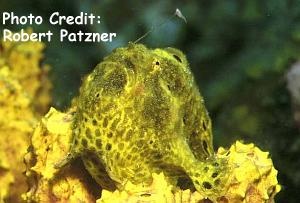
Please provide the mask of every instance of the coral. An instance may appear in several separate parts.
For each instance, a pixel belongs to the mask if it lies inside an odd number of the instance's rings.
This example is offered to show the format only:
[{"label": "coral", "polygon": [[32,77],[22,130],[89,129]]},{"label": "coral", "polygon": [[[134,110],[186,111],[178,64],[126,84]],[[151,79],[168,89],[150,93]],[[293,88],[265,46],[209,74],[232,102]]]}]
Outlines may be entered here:
[{"label": "coral", "polygon": [[4,202],[4,200],[8,199],[8,198],[10,195],[10,190],[11,186],[15,181],[14,175],[10,169],[10,165],[6,155],[4,152],[5,151],[0,150],[0,180],[1,184],[0,193],[0,202]]},{"label": "coral", "polygon": [[274,198],[275,194],[279,192],[281,188],[277,180],[277,171],[274,167],[272,161],[269,157],[269,153],[262,151],[253,144],[244,144],[238,141],[232,145],[228,151],[222,147],[218,149],[217,156],[222,157],[228,157],[228,164],[232,169],[229,179],[227,183],[226,191],[224,195],[225,196],[220,198],[222,199],[226,198],[230,202],[272,202]]},{"label": "coral", "polygon": [[8,199],[13,202],[16,202],[19,198],[20,194],[27,189],[26,180],[22,173],[25,169],[23,162],[23,157],[26,152],[29,142],[29,135],[33,132],[33,128],[36,122],[36,119],[33,112],[30,107],[31,101],[26,92],[18,81],[13,77],[9,68],[3,65],[0,69],[0,143],[0,164],[1,194],[0,198],[3,200]]},{"label": "coral", "polygon": [[25,158],[25,162],[27,166],[26,175],[28,179],[30,189],[27,193],[23,194],[23,199],[29,202],[94,202],[95,200],[92,193],[89,189],[92,184],[88,182],[89,178],[86,171],[84,171],[84,167],[77,165],[67,168],[59,173],[54,167],[57,162],[68,153],[70,145],[71,131],[71,122],[73,118],[73,112],[63,113],[57,111],[52,107],[49,112],[44,116],[32,135],[30,149]]},{"label": "coral", "polygon": [[2,41],[0,45],[0,134],[0,174],[1,186],[0,201],[15,202],[21,201],[21,194],[27,190],[26,178],[23,173],[26,169],[23,160],[25,154],[30,142],[30,137],[37,122],[37,117],[47,110],[51,98],[49,93],[51,86],[46,74],[50,67],[46,65],[42,68],[40,66],[42,55],[43,44],[39,42],[29,42],[11,43]]},{"label": "coral", "polygon": [[145,186],[144,184],[140,184],[136,185],[129,182],[126,183],[124,190],[120,191],[119,190],[112,192],[105,190],[102,191],[102,197],[96,201],[98,203],[124,202],[146,202],[165,203],[169,203],[198,202],[204,198],[197,192],[192,193],[189,189],[187,190],[177,190],[175,193],[173,190],[173,186],[168,183],[163,173],[159,174],[152,174],[153,178],[153,184]]},{"label": "coral", "polygon": [[[24,89],[29,95],[31,97],[33,106],[35,107],[35,111],[41,115],[47,112],[49,105],[51,101],[51,96],[50,91],[52,86],[47,76],[50,69],[50,65],[40,65],[43,58],[43,52],[42,52],[45,47],[44,43],[40,42],[17,42],[1,41],[0,48],[0,66],[2,67],[3,65],[8,66],[11,71],[12,77],[16,78]],[[33,31],[29,28],[26,32],[30,33]]]}]

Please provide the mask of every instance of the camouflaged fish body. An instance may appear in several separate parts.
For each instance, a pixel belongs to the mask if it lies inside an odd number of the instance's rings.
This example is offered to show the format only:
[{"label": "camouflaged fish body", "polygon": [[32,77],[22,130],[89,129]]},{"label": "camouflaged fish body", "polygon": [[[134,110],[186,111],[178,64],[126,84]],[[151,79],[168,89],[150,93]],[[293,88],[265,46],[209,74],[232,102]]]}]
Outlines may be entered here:
[{"label": "camouflaged fish body", "polygon": [[176,182],[178,177],[184,177],[190,179],[197,190],[210,196],[219,191],[222,186],[222,171],[223,163],[213,159],[211,122],[201,96],[195,83],[184,54],[175,48],[157,49],[149,49],[139,44],[130,44],[126,47],[117,49],[108,56],[86,77],[80,90],[80,94],[77,100],[77,109],[73,125],[73,144],[71,148],[71,156],[81,156],[87,169],[95,180],[104,188],[111,189],[120,188],[128,180],[134,183],[151,182],[153,172],[164,172],[170,180]]}]

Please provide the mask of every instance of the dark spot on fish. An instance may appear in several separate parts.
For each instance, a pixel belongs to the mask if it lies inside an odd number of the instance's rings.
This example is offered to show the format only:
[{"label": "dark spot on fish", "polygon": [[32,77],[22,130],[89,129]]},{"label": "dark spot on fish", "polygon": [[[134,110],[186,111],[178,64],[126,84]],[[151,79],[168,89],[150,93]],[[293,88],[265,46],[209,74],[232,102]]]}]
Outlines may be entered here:
[{"label": "dark spot on fish", "polygon": [[99,148],[103,147],[102,146],[102,141],[99,139],[97,139],[96,142],[96,146]]},{"label": "dark spot on fish", "polygon": [[217,187],[220,183],[220,179],[216,179],[214,182],[214,183]]},{"label": "dark spot on fish", "polygon": [[112,146],[109,142],[107,145],[106,143],[106,150],[109,151],[111,150]]},{"label": "dark spot on fish", "polygon": [[158,152],[156,153],[154,153],[153,158],[156,159],[161,159],[162,158],[162,154]]},{"label": "dark spot on fish", "polygon": [[95,127],[97,124],[97,120],[94,119],[92,122],[92,123]]},{"label": "dark spot on fish", "polygon": [[87,146],[87,140],[86,139],[82,139],[81,142],[82,146],[86,148]]},{"label": "dark spot on fish", "polygon": [[86,134],[87,138],[92,139],[92,136],[90,128],[87,128],[86,130]]},{"label": "dark spot on fish", "polygon": [[208,182],[204,181],[206,182],[203,182],[202,186],[206,189],[211,189],[212,187],[212,185]]},{"label": "dark spot on fish", "polygon": [[217,174],[219,173],[216,172],[212,173],[211,177],[214,178],[215,178],[219,175]]},{"label": "dark spot on fish", "polygon": [[214,167],[218,167],[219,165],[219,163],[215,162],[213,164]]},{"label": "dark spot on fish", "polygon": [[98,138],[100,135],[100,130],[98,129],[95,130],[95,134]]},{"label": "dark spot on fish", "polygon": [[116,160],[119,160],[120,156],[120,153],[118,151],[116,155]]},{"label": "dark spot on fish", "polygon": [[106,128],[108,124],[108,119],[105,117],[103,121],[103,127]]},{"label": "dark spot on fish", "polygon": [[109,138],[113,137],[113,133],[111,132],[110,131],[107,135],[108,139]]},{"label": "dark spot on fish", "polygon": [[133,130],[131,129],[127,131],[126,135],[125,140],[128,141],[132,138],[133,134]]}]

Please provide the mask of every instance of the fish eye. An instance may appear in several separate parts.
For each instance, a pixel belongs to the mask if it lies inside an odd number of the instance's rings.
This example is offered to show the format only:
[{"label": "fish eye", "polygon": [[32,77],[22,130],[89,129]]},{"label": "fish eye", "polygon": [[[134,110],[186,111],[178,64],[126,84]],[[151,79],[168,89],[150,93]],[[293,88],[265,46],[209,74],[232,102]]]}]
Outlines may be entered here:
[{"label": "fish eye", "polygon": [[179,62],[182,63],[182,61],[180,57],[174,54],[173,53],[173,57]]}]

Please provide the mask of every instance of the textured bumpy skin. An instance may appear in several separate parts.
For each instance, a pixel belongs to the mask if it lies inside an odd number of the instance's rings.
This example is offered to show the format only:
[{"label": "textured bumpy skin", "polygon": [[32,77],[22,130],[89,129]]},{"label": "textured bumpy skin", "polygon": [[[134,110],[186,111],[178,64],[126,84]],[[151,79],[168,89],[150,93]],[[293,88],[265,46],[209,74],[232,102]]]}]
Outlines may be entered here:
[{"label": "textured bumpy skin", "polygon": [[80,90],[80,94],[76,101],[77,109],[73,125],[73,145],[69,154],[73,157],[80,156],[83,160],[86,167],[95,180],[104,188],[109,189],[121,188],[129,180],[134,183],[151,182],[153,173],[163,172],[174,185],[179,177],[191,180],[197,190],[208,196],[212,196],[221,190],[224,184],[225,163],[221,160],[215,160],[212,144],[211,123],[202,98],[194,81],[186,59],[182,52],[174,48],[158,49],[151,50],[140,44],[130,44],[126,47],[117,49],[96,66],[93,72],[86,77]]}]

